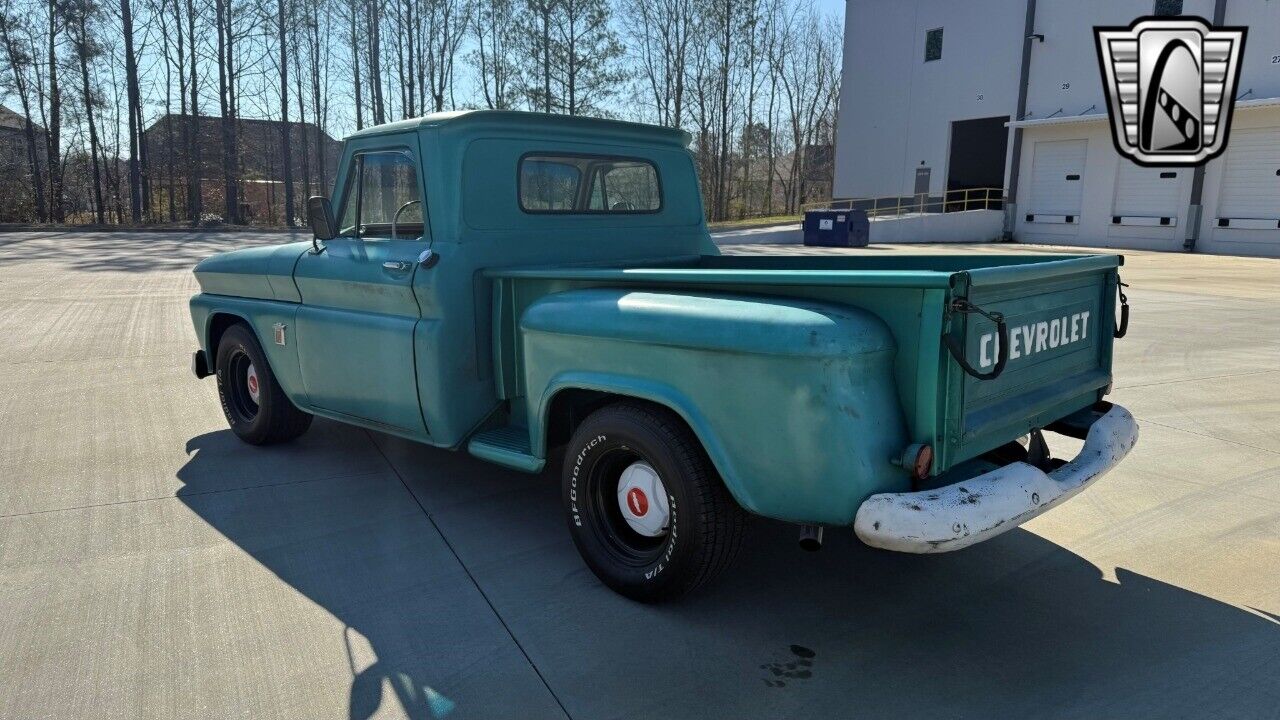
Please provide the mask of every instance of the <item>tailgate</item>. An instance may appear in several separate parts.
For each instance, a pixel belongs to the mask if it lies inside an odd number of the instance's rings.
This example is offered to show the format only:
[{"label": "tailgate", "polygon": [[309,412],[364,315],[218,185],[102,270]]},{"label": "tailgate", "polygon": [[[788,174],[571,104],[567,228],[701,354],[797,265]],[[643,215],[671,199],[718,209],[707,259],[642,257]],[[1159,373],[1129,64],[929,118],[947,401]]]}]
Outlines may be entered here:
[{"label": "tailgate", "polygon": [[[967,374],[944,349],[945,401],[943,442],[939,442],[939,471],[1000,446],[1099,400],[1110,382],[1118,270],[1122,256],[1100,255],[970,270],[953,275],[951,299],[964,298],[987,313],[1002,313],[1006,323],[1009,343],[1007,364],[998,378],[983,380]],[[980,373],[993,371],[1001,349],[996,323],[979,313],[949,311],[944,327],[964,350],[969,364]]]}]

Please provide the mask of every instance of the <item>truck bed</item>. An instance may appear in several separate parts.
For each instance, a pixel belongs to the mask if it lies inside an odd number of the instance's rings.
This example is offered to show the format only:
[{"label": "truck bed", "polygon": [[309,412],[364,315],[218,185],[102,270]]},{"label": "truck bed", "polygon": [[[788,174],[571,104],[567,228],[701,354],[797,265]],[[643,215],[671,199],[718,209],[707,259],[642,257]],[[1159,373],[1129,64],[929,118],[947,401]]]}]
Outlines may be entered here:
[{"label": "truck bed", "polygon": [[[706,256],[639,260],[625,265],[576,267],[529,267],[486,270],[484,276],[492,281],[495,319],[492,348],[500,397],[520,396],[519,320],[524,308],[547,294],[589,287],[613,287],[680,294],[719,293],[797,298],[864,309],[884,320],[898,346],[893,372],[910,439],[935,447],[935,474],[1099,401],[1111,382],[1111,361],[1118,269],[1124,258],[1113,255],[999,255],[859,256]],[[1000,376],[983,381],[966,373],[940,340],[944,334],[951,337],[976,369],[990,371],[998,354],[994,323],[980,314],[956,312],[954,302],[963,298],[987,312],[1004,314],[1010,333],[1010,359]]]}]

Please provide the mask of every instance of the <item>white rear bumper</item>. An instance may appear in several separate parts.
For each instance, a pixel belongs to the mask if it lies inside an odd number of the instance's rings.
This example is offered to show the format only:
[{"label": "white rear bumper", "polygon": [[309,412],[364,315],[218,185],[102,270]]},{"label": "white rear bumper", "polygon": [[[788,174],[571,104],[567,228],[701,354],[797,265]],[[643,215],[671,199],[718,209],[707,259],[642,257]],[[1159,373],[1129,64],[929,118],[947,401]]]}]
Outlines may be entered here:
[{"label": "white rear bumper", "polygon": [[889,550],[916,553],[939,553],[960,549],[998,535],[1044,512],[1078,493],[1124,458],[1137,441],[1138,427],[1132,415],[1124,408],[1115,405],[1089,427],[1083,448],[1072,461],[1048,473],[1020,461],[946,487],[916,492],[876,494],[864,501],[857,511],[854,528],[859,538],[868,545]]}]

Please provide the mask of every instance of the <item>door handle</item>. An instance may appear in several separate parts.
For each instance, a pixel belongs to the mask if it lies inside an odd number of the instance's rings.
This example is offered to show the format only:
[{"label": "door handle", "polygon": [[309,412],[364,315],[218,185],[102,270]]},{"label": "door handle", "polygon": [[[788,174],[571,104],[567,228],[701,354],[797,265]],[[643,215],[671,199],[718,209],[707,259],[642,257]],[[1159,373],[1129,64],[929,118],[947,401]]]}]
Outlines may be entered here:
[{"label": "door handle", "polygon": [[387,261],[382,264],[384,269],[392,271],[398,271],[402,272],[408,270],[412,267],[412,263],[405,261]]}]

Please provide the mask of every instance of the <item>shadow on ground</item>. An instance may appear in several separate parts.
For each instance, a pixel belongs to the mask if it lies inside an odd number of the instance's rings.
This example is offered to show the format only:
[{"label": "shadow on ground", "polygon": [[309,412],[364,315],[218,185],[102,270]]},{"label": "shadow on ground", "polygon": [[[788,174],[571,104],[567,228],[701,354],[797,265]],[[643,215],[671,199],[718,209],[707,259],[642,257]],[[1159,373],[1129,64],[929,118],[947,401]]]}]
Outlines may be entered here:
[{"label": "shadow on ground", "polygon": [[112,231],[94,232],[66,231],[12,232],[0,233],[0,265],[47,261],[54,261],[67,268],[82,271],[118,271],[143,273],[155,271],[189,269],[202,259],[217,253],[248,245],[284,243],[310,239],[310,233],[260,232],[250,229],[243,231],[212,232],[208,231]]},{"label": "shadow on ground", "polygon": [[[261,451],[228,453],[226,431],[192,438],[179,496],[197,514],[279,577],[365,638],[377,660],[361,670],[352,662],[351,717],[367,718],[388,701],[380,688],[388,681],[410,717],[536,717],[538,711],[501,705],[515,677],[528,669],[485,664],[483,653],[455,646],[468,635],[447,626],[460,621],[451,605],[480,588],[571,718],[818,717],[1276,717],[1280,696],[1273,669],[1280,656],[1280,628],[1274,620],[1117,567],[1111,579],[1081,557],[1022,529],[952,556],[916,557],[869,550],[845,532],[830,532],[822,553],[800,553],[792,526],[758,520],[736,567],[713,588],[678,604],[654,607],[632,603],[604,590],[581,564],[563,526],[554,471],[529,478],[469,458],[378,435],[373,438],[396,478],[305,481],[254,500],[222,491]],[[467,571],[448,568],[454,552]],[[406,486],[418,503],[400,502]],[[436,526],[448,540],[443,553]],[[306,458],[322,468],[326,457]]]}]

